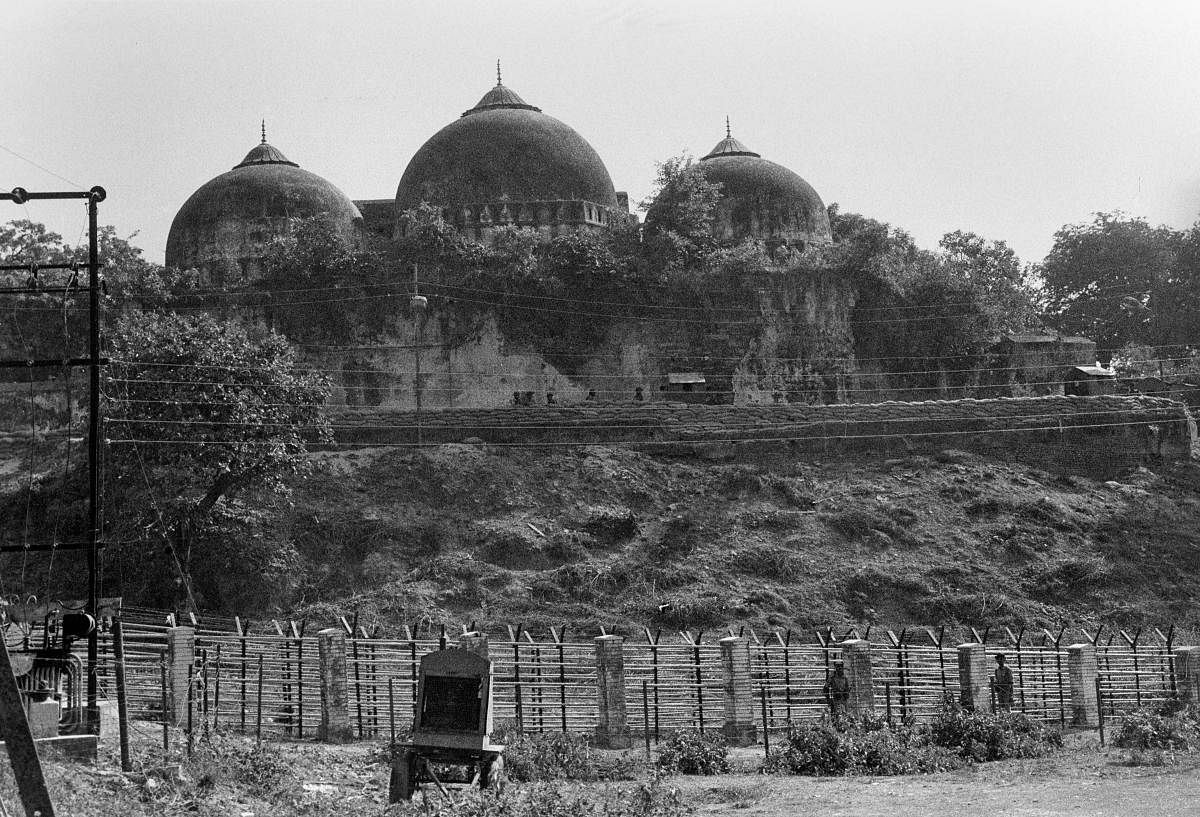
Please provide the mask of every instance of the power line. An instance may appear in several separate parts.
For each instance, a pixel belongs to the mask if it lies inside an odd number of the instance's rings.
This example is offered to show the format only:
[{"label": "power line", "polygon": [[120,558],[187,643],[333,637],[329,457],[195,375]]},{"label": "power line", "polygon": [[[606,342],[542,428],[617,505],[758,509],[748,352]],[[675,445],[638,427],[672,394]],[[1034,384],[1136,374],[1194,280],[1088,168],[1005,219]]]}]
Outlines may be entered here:
[{"label": "power line", "polygon": [[[791,442],[957,436],[968,435],[976,436],[1007,433],[1023,433],[1151,425],[1149,420],[1106,423],[1081,424],[1064,427],[1060,425],[1033,426],[1017,428],[981,430],[945,430],[926,432],[846,435],[822,435],[713,438],[699,434],[693,438],[667,438],[659,440],[645,441],[616,439],[596,441],[552,441],[505,443],[485,443],[490,446],[531,448],[554,447],[578,447],[590,445],[619,445],[623,447],[656,446],[675,444],[708,443]],[[218,440],[199,442],[191,440],[155,440],[132,438],[108,439],[109,444],[210,445],[272,446],[276,444],[264,441],[226,441]],[[407,448],[430,447],[430,444],[410,443],[371,443],[369,447],[386,448]],[[909,418],[910,422],[923,420],[928,421],[944,418]],[[586,430],[586,427],[572,427],[576,430]],[[970,418],[980,420],[986,418]]]},{"label": "power line", "polygon": [[[772,422],[748,415],[737,418],[713,418],[730,424],[744,418],[752,428],[785,428],[833,423],[867,423],[872,424],[918,422],[981,421],[1006,421],[1058,419],[1139,412],[1164,414],[1163,419],[1180,421],[1178,406],[1145,406],[1060,412],[1044,412],[990,416],[945,414],[915,415],[906,417],[861,419],[829,417],[803,418]],[[278,422],[196,419],[173,420],[154,418],[114,418],[108,420],[109,424],[118,423],[129,425],[174,425],[200,427],[208,426],[264,428],[275,427],[295,430],[348,429],[380,429],[397,430],[418,428],[418,423],[386,423],[382,424],[356,423],[345,424],[329,423],[302,424]],[[685,424],[665,418],[659,422],[595,424],[582,419],[576,423],[564,417],[564,422],[547,424],[466,422],[451,426],[471,429],[538,430],[573,430],[662,428],[665,424]],[[880,404],[835,404],[848,407],[872,406]],[[426,427],[446,427],[425,423]],[[1138,423],[1153,422],[1148,418]],[[505,411],[507,407],[490,410]],[[211,441],[197,441],[202,444]]]}]

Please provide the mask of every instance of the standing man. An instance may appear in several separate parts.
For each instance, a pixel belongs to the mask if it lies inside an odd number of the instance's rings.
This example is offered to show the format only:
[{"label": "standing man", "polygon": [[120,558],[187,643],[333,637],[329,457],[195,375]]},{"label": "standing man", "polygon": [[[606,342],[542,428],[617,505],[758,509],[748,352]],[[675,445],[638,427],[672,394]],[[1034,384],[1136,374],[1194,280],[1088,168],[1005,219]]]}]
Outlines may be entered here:
[{"label": "standing man", "polygon": [[848,713],[848,705],[850,689],[848,679],[844,673],[844,665],[842,661],[835,662],[833,675],[828,677],[824,687],[824,692],[835,728],[841,729]]},{"label": "standing man", "polygon": [[1010,712],[1013,704],[1014,688],[1013,674],[1006,664],[1006,656],[998,653],[995,658],[997,665],[993,678],[993,687],[995,692],[997,712]]}]

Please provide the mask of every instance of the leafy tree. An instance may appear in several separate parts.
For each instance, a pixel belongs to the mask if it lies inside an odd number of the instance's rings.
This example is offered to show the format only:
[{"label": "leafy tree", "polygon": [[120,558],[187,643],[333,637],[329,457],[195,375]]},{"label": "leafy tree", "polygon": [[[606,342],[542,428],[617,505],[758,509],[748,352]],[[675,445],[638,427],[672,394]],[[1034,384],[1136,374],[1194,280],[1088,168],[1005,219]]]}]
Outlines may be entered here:
[{"label": "leafy tree", "polygon": [[242,491],[281,493],[286,477],[305,471],[308,443],[327,439],[329,432],[322,409],[328,393],[324,379],[298,367],[295,350],[282,335],[215,319],[210,316],[153,312],[127,314],[118,321],[110,338],[111,365],[106,375],[104,410],[111,444],[108,462],[112,528],[127,543],[164,544],[189,594],[197,547],[222,524],[246,522],[230,504]]},{"label": "leafy tree", "polygon": [[395,316],[407,304],[409,293],[407,282],[394,264],[390,264],[378,251],[361,249],[348,242],[324,216],[296,220],[287,234],[275,238],[267,245],[262,262],[264,274],[240,299],[246,306],[260,310],[266,322],[293,340],[314,343],[346,343],[372,340],[390,327]]},{"label": "leafy tree", "polygon": [[1013,250],[1003,240],[991,241],[971,232],[955,231],[944,235],[938,245],[955,268],[970,284],[970,301],[965,306],[977,306],[987,318],[989,332],[1015,332],[1037,328],[1041,325],[1036,304],[1035,277],[1033,271],[1022,263]]},{"label": "leafy tree", "polygon": [[690,266],[702,260],[702,255],[713,248],[712,220],[721,192],[721,184],[708,181],[703,164],[686,155],[681,155],[659,163],[652,195],[640,205],[646,211],[645,230],[645,251],[653,269],[661,271]]},{"label": "leafy tree", "polygon": [[1173,283],[1180,235],[1165,227],[1153,227],[1141,218],[1127,218],[1117,213],[1098,213],[1090,224],[1066,225],[1055,234],[1055,243],[1041,267],[1048,317],[1064,332],[1083,334],[1095,338],[1102,349],[1116,349],[1130,342],[1157,345],[1172,334],[1167,317],[1171,312],[1171,299],[1178,297],[1180,287]]}]

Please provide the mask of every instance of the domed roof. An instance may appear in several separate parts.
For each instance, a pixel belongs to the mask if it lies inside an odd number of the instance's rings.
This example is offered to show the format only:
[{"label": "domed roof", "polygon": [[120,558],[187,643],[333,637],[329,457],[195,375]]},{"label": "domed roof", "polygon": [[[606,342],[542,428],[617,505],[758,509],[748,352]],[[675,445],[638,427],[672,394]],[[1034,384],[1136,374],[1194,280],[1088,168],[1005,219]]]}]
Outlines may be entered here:
[{"label": "domed roof", "polygon": [[399,211],[415,207],[424,202],[442,206],[502,201],[582,200],[609,207],[618,205],[613,182],[601,158],[586,140],[569,126],[525,102],[519,95],[499,82],[475,106],[431,137],[413,156],[398,185],[396,200]]},{"label": "domed roof", "polygon": [[737,239],[748,237],[769,238],[825,243],[831,241],[831,231],[826,207],[814,188],[797,174],[785,167],[765,159],[730,135],[727,123],[727,135],[701,161],[707,180],[723,185],[714,230],[718,237]]},{"label": "domed roof", "polygon": [[238,165],[204,184],[187,199],[174,218],[167,239],[166,264],[181,269],[227,258],[239,258],[263,245],[281,231],[289,219],[325,215],[339,231],[349,233],[361,218],[358,209],[344,193],[322,177],[302,169],[267,142],[264,134],[262,142],[254,147]]}]

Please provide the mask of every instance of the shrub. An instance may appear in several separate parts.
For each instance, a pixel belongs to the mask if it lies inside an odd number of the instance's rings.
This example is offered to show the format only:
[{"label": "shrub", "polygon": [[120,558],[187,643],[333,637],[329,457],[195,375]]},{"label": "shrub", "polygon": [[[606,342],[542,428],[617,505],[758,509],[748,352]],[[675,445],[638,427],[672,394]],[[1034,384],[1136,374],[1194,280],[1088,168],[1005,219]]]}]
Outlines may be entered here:
[{"label": "shrub", "polygon": [[1122,748],[1138,750],[1188,750],[1196,745],[1198,735],[1197,725],[1185,712],[1175,716],[1161,714],[1144,708],[1133,711],[1122,719],[1120,728],[1113,740],[1113,745]]},{"label": "shrub", "polygon": [[561,780],[593,781],[599,777],[596,757],[585,737],[579,734],[558,732],[546,733],[505,733],[501,730],[498,740],[505,744],[504,758],[507,775],[512,780],[522,782]]},{"label": "shrub", "polygon": [[933,744],[954,751],[964,758],[978,762],[1017,758],[1032,758],[1046,756],[1063,745],[1061,733],[1020,713],[985,713],[965,712],[956,706],[944,706],[942,712],[930,727],[930,736]]},{"label": "shrub", "polygon": [[780,772],[804,775],[840,775],[844,774],[893,775],[942,771],[961,767],[964,761],[952,752],[929,743],[927,731],[907,725],[890,725],[879,719],[865,719],[840,732],[826,724],[803,724],[790,726],[782,749],[772,752],[764,769],[769,772]]},{"label": "shrub", "polygon": [[804,723],[790,725],[782,748],[773,751],[767,760],[765,769],[770,772],[784,772],[801,775],[844,775],[851,765],[848,747],[841,734],[828,724],[814,724]]},{"label": "shrub", "polygon": [[878,718],[865,718],[839,731],[826,723],[791,725],[781,748],[771,753],[764,767],[764,771],[808,775],[892,775],[936,772],[959,768],[967,763],[1021,757],[1042,757],[1062,745],[1061,734],[1021,715],[988,715],[963,712],[950,700],[932,725],[890,724]]},{"label": "shrub", "polygon": [[211,788],[223,781],[233,781],[257,796],[268,798],[282,790],[292,779],[292,763],[276,748],[268,744],[255,745],[243,739],[223,737],[215,733],[209,733],[197,742],[191,762],[193,775],[198,788]]},{"label": "shrub", "polygon": [[693,730],[681,730],[670,733],[660,747],[657,764],[660,768],[667,772],[695,775],[710,775],[727,772],[729,768],[728,757],[728,745],[722,736]]}]

